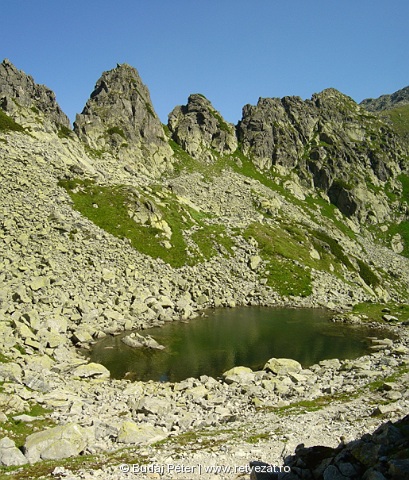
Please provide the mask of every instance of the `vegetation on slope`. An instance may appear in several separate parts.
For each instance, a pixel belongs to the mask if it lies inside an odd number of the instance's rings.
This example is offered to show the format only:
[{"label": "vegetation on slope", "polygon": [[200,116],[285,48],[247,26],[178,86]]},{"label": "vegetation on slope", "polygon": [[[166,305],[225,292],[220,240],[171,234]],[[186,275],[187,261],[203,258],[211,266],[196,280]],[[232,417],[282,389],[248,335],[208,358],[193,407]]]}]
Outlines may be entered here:
[{"label": "vegetation on slope", "polygon": [[21,125],[16,122],[4,112],[4,111],[0,109],[0,132],[13,131],[22,132],[26,131],[25,130]]},{"label": "vegetation on slope", "polygon": [[409,144],[409,104],[397,107],[390,110],[382,111],[380,115],[384,119],[391,123],[395,131],[405,142]]},{"label": "vegetation on slope", "polygon": [[312,293],[311,276],[309,269],[301,264],[300,251],[296,241],[289,232],[282,229],[270,227],[271,226],[254,223],[247,228],[244,233],[244,237],[248,240],[251,238],[255,239],[259,248],[261,257],[268,265],[267,269],[263,272],[268,284],[281,295],[290,296],[301,296],[306,297]]},{"label": "vegetation on slope", "polygon": [[[199,262],[210,258],[220,252],[231,252],[232,241],[226,234],[224,226],[210,224],[206,221],[208,216],[202,212],[197,211],[187,205],[180,203],[172,193],[164,191],[157,187],[156,192],[152,189],[142,191],[126,186],[108,186],[99,185],[89,180],[61,180],[59,184],[67,190],[74,203],[74,208],[105,231],[121,239],[127,239],[135,249],[154,258],[160,258],[167,263],[176,268],[185,265],[193,265]],[[147,218],[143,222],[138,219],[137,213],[142,207],[147,211],[151,210],[151,219]],[[166,235],[166,228],[170,228],[171,235]]]}]

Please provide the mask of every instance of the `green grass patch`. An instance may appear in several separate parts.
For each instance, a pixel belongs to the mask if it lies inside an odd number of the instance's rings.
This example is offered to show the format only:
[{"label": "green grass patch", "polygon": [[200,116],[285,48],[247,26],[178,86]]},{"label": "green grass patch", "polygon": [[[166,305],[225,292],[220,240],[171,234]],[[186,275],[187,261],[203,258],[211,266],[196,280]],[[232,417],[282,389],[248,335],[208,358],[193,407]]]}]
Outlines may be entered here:
[{"label": "green grass patch", "polygon": [[385,111],[381,112],[380,116],[390,122],[394,130],[404,141],[409,142],[409,105],[403,105],[390,110]]},{"label": "green grass patch", "polygon": [[220,130],[224,131],[229,134],[233,133],[233,128],[226,123],[218,112],[212,109],[209,109],[209,113],[215,118],[218,123],[218,128],[219,126]]},{"label": "green grass patch", "polygon": [[315,230],[313,233],[314,237],[322,243],[316,243],[316,247],[317,247],[320,254],[323,250],[323,244],[327,246],[331,252],[334,257],[341,263],[351,270],[355,270],[351,262],[344,252],[341,246],[337,240],[331,237],[326,233],[320,230]]},{"label": "green grass patch", "polygon": [[0,132],[14,131],[19,132],[25,132],[25,129],[13,119],[9,116],[1,109],[0,110]]},{"label": "green grass patch", "polygon": [[391,315],[396,316],[399,321],[409,321],[409,304],[383,303],[359,303],[354,306],[352,312],[358,314],[365,315],[368,317],[368,321],[375,322],[382,322],[383,324],[382,316],[389,313],[382,310],[389,310]]},{"label": "green grass patch", "polygon": [[297,401],[285,406],[279,407],[260,407],[259,410],[273,412],[280,416],[285,416],[290,415],[301,414],[307,412],[312,412],[320,410],[332,404],[336,401],[341,401],[339,402],[347,401],[358,396],[357,392],[353,394],[348,393],[348,394],[343,393],[331,395],[324,395],[320,396],[315,399],[311,400],[301,400]]},{"label": "green grass patch", "polygon": [[261,275],[267,278],[267,284],[275,290],[281,295],[290,296],[307,296],[312,293],[311,280],[311,275],[308,269],[301,265],[302,260],[307,258],[308,252],[303,249],[295,235],[283,229],[270,227],[271,226],[254,223],[245,230],[243,237],[249,240],[252,237],[257,241],[260,255],[265,262],[269,262],[265,270]]},{"label": "green grass patch", "polygon": [[211,448],[216,445],[221,445],[225,444],[226,439],[236,438],[241,438],[241,432],[236,429],[227,428],[225,429],[221,428],[217,430],[205,428],[201,430],[194,430],[185,432],[178,435],[169,437],[153,445],[179,447],[180,452],[186,451],[186,447],[192,452],[202,450],[207,448]]},{"label": "green grass patch", "polygon": [[207,225],[203,224],[200,228],[191,235],[193,240],[198,246],[201,254],[206,261],[219,253],[225,253],[232,254],[233,252],[232,248],[233,242],[231,238],[227,235],[225,227],[222,225]]},{"label": "green grass patch", "polygon": [[120,128],[116,126],[115,126],[107,129],[107,131],[108,135],[112,135],[116,134],[120,136],[126,140],[126,137],[124,131]]},{"label": "green grass patch", "polygon": [[409,366],[405,365],[398,367],[398,369],[392,374],[384,378],[378,379],[372,382],[367,386],[369,390],[373,392],[383,390],[383,385],[386,383],[392,383],[397,382],[400,378],[402,376],[409,372]]},{"label": "green grass patch", "polygon": [[177,176],[183,172],[188,173],[201,172],[202,168],[202,164],[198,161],[194,159],[178,144],[173,140],[169,139],[169,144],[173,151],[174,155],[177,160],[173,167],[173,174]]},{"label": "green grass patch", "polygon": [[7,363],[11,361],[7,356],[0,353],[0,363]]},{"label": "green grass patch", "polygon": [[[224,225],[209,225],[206,221],[207,215],[179,202],[174,194],[167,192],[162,192],[160,187],[153,188],[148,191],[140,191],[123,186],[106,186],[98,185],[89,180],[84,181],[76,179],[59,181],[59,185],[65,188],[73,200],[75,209],[107,232],[121,239],[128,239],[135,249],[154,258],[160,258],[167,263],[176,268],[186,265],[192,265],[216,255],[220,245],[231,253],[232,240],[228,237]],[[155,211],[154,217],[164,219],[172,231],[171,238],[166,237],[163,232],[155,222],[148,221],[144,223],[139,222],[130,217],[130,212],[141,207]],[[184,237],[185,232],[189,231],[194,225],[198,230],[192,235],[192,239],[198,246],[198,251],[190,251]]]},{"label": "green grass patch", "polygon": [[356,259],[358,264],[359,270],[359,274],[364,281],[368,286],[375,287],[379,285],[380,283],[379,279],[377,276],[367,264],[361,260],[360,259]]},{"label": "green grass patch", "polygon": [[[0,467],[0,480],[10,480],[11,477],[14,480],[23,480],[41,478],[62,478],[60,477],[54,477],[52,473],[56,467],[60,467],[62,466],[74,472],[83,469],[96,470],[107,464],[105,458],[94,455],[85,455],[76,457],[57,460],[51,460],[41,461],[31,465],[28,464],[21,467]],[[133,462],[129,457],[129,463],[136,463],[135,460]]]},{"label": "green grass patch", "polygon": [[84,149],[87,154],[93,158],[97,159],[101,159],[103,155],[105,152],[106,151],[92,148],[86,144],[84,144]]},{"label": "green grass patch", "polygon": [[263,433],[255,434],[250,436],[245,439],[246,442],[251,444],[255,444],[261,441],[266,441],[270,439],[270,434],[265,432]]},{"label": "green grass patch", "polygon": [[395,224],[390,227],[388,231],[388,233],[390,237],[389,239],[391,239],[394,235],[399,234],[401,237],[403,242],[404,248],[401,254],[402,255],[408,258],[409,258],[409,221],[405,220],[399,224]]},{"label": "green grass patch", "polygon": [[[43,418],[29,422],[24,422],[19,420],[15,420],[10,416],[7,421],[1,424],[3,431],[6,432],[7,436],[15,442],[17,447],[23,446],[28,435],[38,431],[44,430],[49,427],[54,426],[54,421],[49,418],[47,418],[51,411],[44,408],[39,404],[35,404],[28,410],[19,414],[25,414],[34,417],[43,417]],[[14,418],[18,414],[13,414]]]},{"label": "green grass patch", "polygon": [[337,228],[348,237],[355,241],[356,235],[347,224],[343,221],[336,217],[341,213],[337,207],[318,196],[316,197],[307,196],[305,202],[305,203],[311,207],[319,207],[321,215],[332,221],[335,227]]},{"label": "green grass patch", "polygon": [[[406,219],[400,223],[391,225],[388,231],[389,241],[391,240],[394,235],[399,234],[403,241],[404,247],[402,255],[409,258],[409,221]],[[409,175],[401,174],[398,178],[402,186],[402,190],[401,201],[405,202],[409,205]]]}]

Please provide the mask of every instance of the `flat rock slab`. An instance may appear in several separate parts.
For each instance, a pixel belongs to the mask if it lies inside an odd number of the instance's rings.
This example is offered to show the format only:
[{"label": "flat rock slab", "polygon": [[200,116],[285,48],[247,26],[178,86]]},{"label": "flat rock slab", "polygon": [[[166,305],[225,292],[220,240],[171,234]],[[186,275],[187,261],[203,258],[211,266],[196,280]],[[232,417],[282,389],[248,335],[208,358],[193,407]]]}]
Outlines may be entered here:
[{"label": "flat rock slab", "polygon": [[83,378],[110,378],[110,373],[108,369],[102,365],[94,362],[85,365],[81,365],[74,369],[73,373],[75,377],[76,376]]},{"label": "flat rock slab", "polygon": [[120,427],[118,434],[117,441],[118,443],[135,444],[148,444],[156,442],[161,440],[167,437],[167,434],[160,428],[148,424],[140,425],[132,421],[124,421]]}]

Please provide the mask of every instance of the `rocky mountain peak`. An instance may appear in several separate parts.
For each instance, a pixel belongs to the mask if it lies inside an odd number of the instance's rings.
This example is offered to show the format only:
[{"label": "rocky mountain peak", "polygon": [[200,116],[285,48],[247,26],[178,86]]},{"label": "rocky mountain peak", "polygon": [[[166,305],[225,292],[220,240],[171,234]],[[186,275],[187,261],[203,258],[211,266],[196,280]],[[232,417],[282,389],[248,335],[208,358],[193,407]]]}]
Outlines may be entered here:
[{"label": "rocky mountain peak", "polygon": [[230,154],[234,152],[238,146],[234,125],[227,123],[207,98],[200,94],[193,94],[189,96],[187,105],[175,107],[169,116],[168,125],[173,140],[177,143],[190,155],[195,158],[206,161],[213,161],[215,157],[214,151],[220,154]]},{"label": "rocky mountain peak", "polygon": [[126,64],[119,64],[114,69],[104,72],[96,84],[94,89],[81,114],[77,114],[74,126],[74,130],[80,139],[92,149],[113,154],[120,158],[131,157],[137,162],[145,159],[145,164],[152,160],[152,167],[157,167],[172,156],[172,151],[168,144],[161,122],[154,110],[148,89],[143,83],[136,69]]},{"label": "rocky mountain peak", "polygon": [[[243,117],[238,126],[238,135],[244,154],[250,157],[259,169],[268,170],[275,166],[283,168],[288,172],[295,170],[303,183],[323,190],[334,204],[347,216],[356,215],[363,222],[371,212],[365,206],[365,194],[369,199],[368,182],[375,186],[394,178],[400,173],[400,163],[405,154],[403,147],[388,125],[364,110],[349,97],[333,89],[327,89],[320,93],[314,94],[310,100],[303,101],[299,97],[269,98],[259,100],[256,106],[246,105],[243,110]],[[387,213],[387,209],[385,205],[376,209],[378,220]]]},{"label": "rocky mountain peak", "polygon": [[391,109],[397,107],[403,106],[409,104],[409,86],[390,94],[383,95],[376,99],[370,98],[363,100],[360,105],[364,107],[367,110],[373,112],[378,112]]},{"label": "rocky mountain peak", "polygon": [[20,123],[25,124],[29,123],[31,128],[38,129],[54,130],[58,130],[62,127],[70,128],[70,122],[67,116],[63,112],[56,101],[55,93],[45,86],[35,83],[34,79],[29,75],[18,69],[6,58],[0,65],[0,107],[14,119]]}]

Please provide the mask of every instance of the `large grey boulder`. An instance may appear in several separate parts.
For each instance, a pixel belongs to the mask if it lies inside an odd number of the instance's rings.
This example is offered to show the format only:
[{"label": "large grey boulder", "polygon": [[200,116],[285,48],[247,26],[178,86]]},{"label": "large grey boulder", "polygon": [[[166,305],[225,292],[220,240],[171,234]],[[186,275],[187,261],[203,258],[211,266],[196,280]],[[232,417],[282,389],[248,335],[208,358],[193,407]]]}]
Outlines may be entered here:
[{"label": "large grey boulder", "polygon": [[16,446],[13,440],[7,437],[5,437],[0,440],[0,465],[9,466],[23,465],[27,463],[27,459],[23,454]]},{"label": "large grey boulder", "polygon": [[264,365],[264,370],[270,371],[278,375],[284,375],[290,373],[296,373],[302,370],[301,364],[297,361],[292,359],[282,358],[272,358]]},{"label": "large grey boulder", "polygon": [[133,348],[147,348],[151,349],[160,350],[164,349],[165,347],[157,342],[154,338],[149,335],[144,336],[135,332],[125,336],[121,340],[124,344]]},{"label": "large grey boulder", "polygon": [[86,448],[87,442],[87,436],[83,428],[75,424],[67,424],[67,425],[55,427],[50,429],[32,434],[27,437],[24,447],[25,456],[31,464],[43,460],[56,460],[79,455]]},{"label": "large grey boulder", "polygon": [[88,364],[77,366],[73,371],[73,375],[82,378],[99,378],[97,379],[105,378],[110,378],[110,373],[108,369],[102,365],[98,363],[92,362]]},{"label": "large grey boulder", "polygon": [[251,368],[242,366],[236,366],[223,373],[222,376],[224,380],[227,384],[237,383],[238,384],[248,384],[253,382],[255,378],[255,375]]},{"label": "large grey boulder", "polygon": [[20,366],[17,364],[13,362],[8,362],[10,363],[0,363],[0,381],[4,382],[5,381],[12,381],[17,383],[21,383],[22,374],[22,370]]}]

